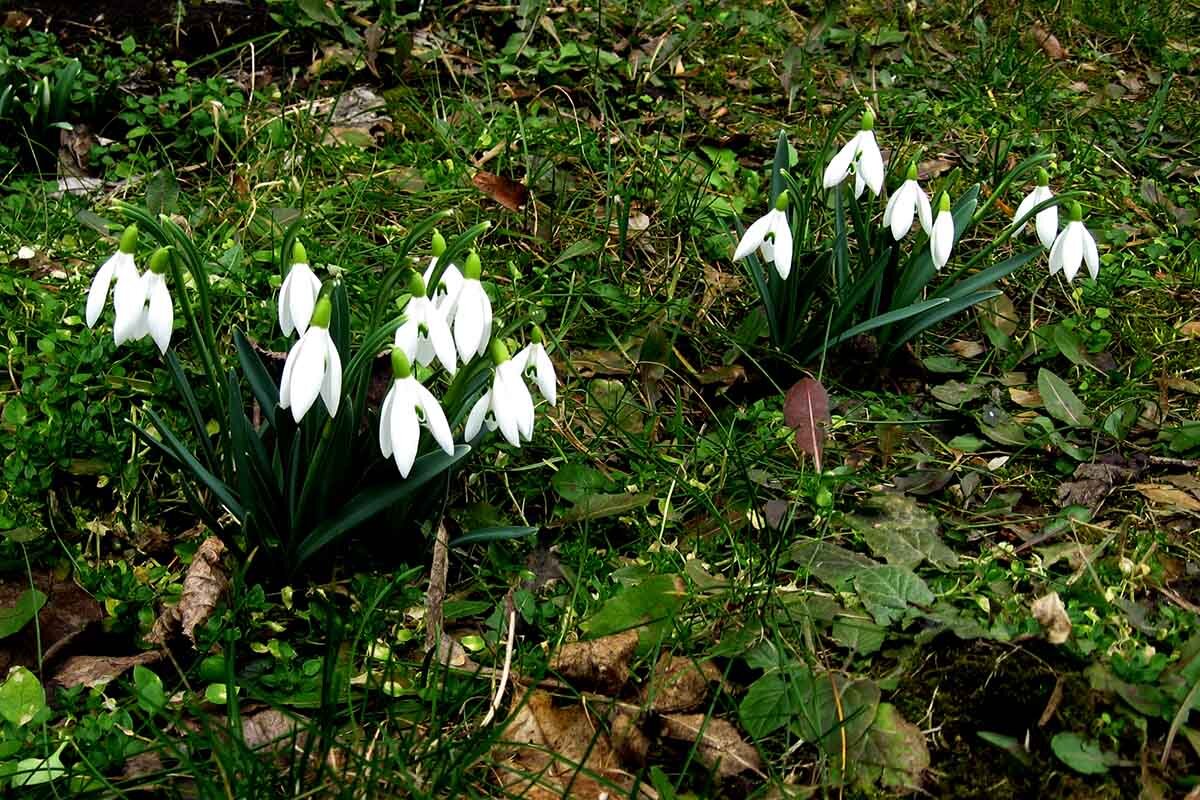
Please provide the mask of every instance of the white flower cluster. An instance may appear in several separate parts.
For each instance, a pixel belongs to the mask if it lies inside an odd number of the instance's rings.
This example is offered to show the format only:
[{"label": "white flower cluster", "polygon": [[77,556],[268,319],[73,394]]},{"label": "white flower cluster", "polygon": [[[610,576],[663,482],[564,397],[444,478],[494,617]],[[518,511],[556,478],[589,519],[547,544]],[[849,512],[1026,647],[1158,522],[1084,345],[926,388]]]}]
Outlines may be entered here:
[{"label": "white flower cluster", "polygon": [[[525,380],[529,380],[552,407],[556,402],[556,374],[536,326],[532,342],[511,358],[501,340],[493,338],[492,305],[482,285],[480,258],[472,251],[462,271],[452,263],[447,264],[431,297],[426,289],[446,248],[444,238],[434,233],[434,256],[423,277],[414,273],[409,285],[410,295],[402,321],[395,331],[392,358],[394,381],[381,407],[379,441],[383,456],[393,458],[402,476],[408,476],[417,454],[422,425],[447,454],[454,454],[454,440],[445,414],[438,401],[412,373],[414,364],[427,368],[436,359],[450,376],[477,357],[489,355],[493,363],[493,383],[471,408],[464,427],[464,440],[473,440],[483,428],[498,430],[515,447],[532,437],[535,405]],[[342,360],[329,330],[333,304],[310,266],[305,248],[297,243],[278,298],[278,320],[284,335],[300,335],[288,352],[280,384],[279,403],[299,423],[320,397],[330,417],[337,416],[342,394]],[[131,225],[123,234],[118,251],[97,271],[87,297],[86,321],[90,328],[100,317],[113,280],[114,337],[117,344],[151,335],[165,354],[171,335],[174,308],[164,278],[171,254],[165,247],[155,253],[143,274],[133,262],[138,229]]]},{"label": "white flower cluster", "polygon": [[[909,166],[904,182],[891,196],[884,210],[883,221],[897,241],[905,237],[917,218],[929,239],[930,255],[935,268],[939,270],[948,263],[957,236],[948,195],[944,191],[939,197],[937,215],[933,215],[930,199],[918,183],[915,163]],[[1082,222],[1082,210],[1077,202],[1069,206],[1069,223],[1059,232],[1057,204],[1048,205],[1037,212],[1035,226],[1040,242],[1050,251],[1049,262],[1051,274],[1062,271],[1069,282],[1073,281],[1083,261],[1093,279],[1099,275],[1099,257],[1094,239]],[[873,131],[874,114],[869,110],[864,113],[859,131],[830,160],[823,174],[823,187],[829,189],[835,188],[854,174],[854,198],[859,198],[867,187],[877,197],[882,190],[885,176],[883,159]],[[793,240],[787,217],[788,196],[785,190],[777,200],[774,208],[750,226],[739,240],[732,259],[739,261],[758,249],[765,263],[772,263],[780,277],[786,281],[792,268]],[[1035,207],[1053,199],[1046,170],[1039,170],[1038,184],[1020,204],[1012,222],[1023,231],[1028,216]]]}]

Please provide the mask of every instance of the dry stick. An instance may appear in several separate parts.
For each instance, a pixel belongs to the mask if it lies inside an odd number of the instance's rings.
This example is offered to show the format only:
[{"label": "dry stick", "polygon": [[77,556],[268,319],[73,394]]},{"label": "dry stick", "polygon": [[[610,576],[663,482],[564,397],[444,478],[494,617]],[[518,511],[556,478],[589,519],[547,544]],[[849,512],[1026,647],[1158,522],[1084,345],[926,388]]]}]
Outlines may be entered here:
[{"label": "dry stick", "polygon": [[505,604],[508,612],[507,627],[508,626],[505,656],[503,667],[496,691],[487,714],[480,724],[481,728],[486,726],[491,722],[500,706],[510,673],[515,639],[516,612],[511,588],[506,596]]},{"label": "dry stick", "polygon": [[443,523],[439,521],[436,534],[427,599],[425,648],[440,656],[444,614],[444,604],[448,574],[448,534]]}]

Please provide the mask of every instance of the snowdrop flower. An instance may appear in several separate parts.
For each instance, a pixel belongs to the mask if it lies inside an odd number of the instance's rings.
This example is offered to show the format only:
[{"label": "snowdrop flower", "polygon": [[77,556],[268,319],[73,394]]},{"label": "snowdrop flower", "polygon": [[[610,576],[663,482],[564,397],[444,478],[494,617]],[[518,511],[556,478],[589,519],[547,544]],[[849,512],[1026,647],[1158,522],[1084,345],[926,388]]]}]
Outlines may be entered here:
[{"label": "snowdrop flower", "polygon": [[411,373],[411,363],[401,348],[395,347],[391,354],[394,382],[383,402],[380,417],[379,444],[383,455],[394,459],[402,477],[407,478],[415,460],[420,438],[420,428],[423,424],[447,455],[454,455],[454,444],[450,428],[444,413],[437,400]]},{"label": "snowdrop flower", "polygon": [[[454,264],[450,262],[443,271],[439,279],[438,285],[434,288],[432,300],[436,307],[445,311],[452,309],[463,282],[463,275]],[[426,286],[430,286],[439,260],[446,251],[446,242],[439,232],[434,231],[433,235],[432,250],[433,256],[423,275],[423,279]]]},{"label": "snowdrop flower", "polygon": [[1054,241],[1049,254],[1050,273],[1053,275],[1061,270],[1070,284],[1078,271],[1081,261],[1086,263],[1089,273],[1094,280],[1098,277],[1099,265],[1098,251],[1094,238],[1082,222],[1082,208],[1078,202],[1072,202],[1069,207],[1069,221]]},{"label": "snowdrop flower", "polygon": [[87,298],[85,320],[88,327],[94,327],[105,305],[114,276],[118,279],[118,285],[125,276],[138,276],[134,260],[138,230],[136,225],[129,225],[122,234],[117,252],[106,261],[97,272],[90,287]]},{"label": "snowdrop flower", "polygon": [[860,129],[832,159],[824,172],[823,183],[825,188],[832,188],[843,182],[853,168],[855,176],[854,198],[860,197],[865,186],[869,186],[876,197],[881,192],[884,178],[884,169],[882,157],[873,132],[874,114],[868,109],[863,114]]},{"label": "snowdrop flower", "polygon": [[317,301],[306,331],[292,347],[286,359],[280,386],[279,405],[285,409],[291,408],[294,419],[298,424],[320,395],[331,418],[336,415],[340,399],[342,370],[340,357],[328,330],[331,314],[331,303],[328,297],[321,297]]},{"label": "snowdrop flower", "polygon": [[908,168],[905,180],[901,186],[890,198],[885,209],[883,220],[884,225],[890,226],[894,239],[898,241],[906,236],[912,225],[914,216],[918,217],[922,228],[928,235],[932,229],[932,213],[929,199],[917,182],[917,168],[914,162]]},{"label": "snowdrop flower", "polygon": [[492,311],[490,301],[480,282],[481,261],[473,250],[466,260],[462,285],[448,313],[453,319],[453,335],[460,359],[464,364],[474,357],[487,351],[492,329]]},{"label": "snowdrop flower", "polygon": [[744,233],[734,253],[733,260],[741,260],[756,250],[760,250],[764,261],[773,262],[776,270],[782,279],[786,280],[790,273],[792,264],[793,240],[786,213],[789,200],[786,189],[777,198],[774,209],[753,223]]},{"label": "snowdrop flower", "polygon": [[280,327],[285,335],[290,336],[295,329],[302,336],[308,327],[321,287],[321,282],[312,271],[309,265],[305,248],[298,241],[293,247],[293,263],[282,285],[278,300],[278,310]]},{"label": "snowdrop flower", "polygon": [[[1037,185],[1020,203],[1014,217],[1014,223],[1023,218],[1036,206],[1048,200],[1052,199],[1053,195],[1049,187],[1049,176],[1046,170],[1039,168],[1038,172]],[[1043,247],[1049,250],[1053,245],[1058,232],[1058,214],[1057,205],[1051,205],[1036,213],[1035,224],[1037,235]],[[1016,232],[1018,234],[1024,230],[1026,222],[1022,222]]]},{"label": "snowdrop flower", "polygon": [[455,344],[445,315],[426,294],[425,281],[415,271],[411,276],[409,287],[411,296],[404,310],[405,320],[396,330],[394,345],[402,350],[409,363],[415,361],[423,366],[428,366],[436,356],[446,370],[453,376],[457,367]]},{"label": "snowdrop flower", "polygon": [[165,275],[171,255],[168,248],[160,248],[151,257],[148,270],[140,276],[136,270],[123,272],[118,279],[113,296],[115,314],[114,327],[114,340],[117,345],[143,338],[148,334],[153,338],[161,353],[165,354],[170,342],[174,322],[172,301],[166,284]]},{"label": "snowdrop flower", "polygon": [[938,271],[948,262],[954,242],[955,232],[954,222],[950,207],[949,196],[944,191],[939,198],[939,209],[930,234],[930,245],[932,259],[935,267]]},{"label": "snowdrop flower", "polygon": [[556,387],[557,379],[553,364],[549,358],[543,343],[543,335],[541,329],[535,325],[532,331],[531,342],[517,354],[514,360],[520,364],[523,373],[534,382],[540,393],[552,407],[556,404]]},{"label": "snowdrop flower", "polygon": [[499,428],[505,439],[514,446],[520,447],[522,439],[527,440],[531,439],[534,422],[534,408],[532,398],[522,379],[522,364],[519,359],[510,359],[507,349],[499,339],[492,341],[489,349],[495,366],[492,386],[474,405],[469,413],[463,434],[467,441],[471,441],[485,424],[489,431]]}]

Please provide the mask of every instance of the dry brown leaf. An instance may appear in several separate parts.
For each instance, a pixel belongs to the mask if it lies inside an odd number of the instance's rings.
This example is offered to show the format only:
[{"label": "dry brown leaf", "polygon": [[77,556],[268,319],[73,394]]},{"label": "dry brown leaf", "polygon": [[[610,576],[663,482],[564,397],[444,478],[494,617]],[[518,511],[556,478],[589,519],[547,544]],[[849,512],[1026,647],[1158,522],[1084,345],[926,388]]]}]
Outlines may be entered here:
[{"label": "dry brown leaf", "polygon": [[1031,390],[1027,390],[1016,387],[1010,387],[1008,390],[1012,401],[1018,405],[1027,408],[1038,408],[1043,407],[1044,403],[1039,391],[1035,389]]},{"label": "dry brown leaf", "polygon": [[103,615],[101,606],[90,594],[77,585],[69,575],[61,577],[50,571],[37,571],[32,574],[32,581],[23,573],[8,581],[0,581],[0,608],[13,607],[21,595],[32,587],[43,593],[47,597],[37,616],[37,626],[31,624],[0,642],[0,675],[7,674],[8,668],[18,665],[36,669],[39,662],[45,663],[62,656],[68,646],[89,626],[100,621]]},{"label": "dry brown leaf", "polygon": [[697,662],[687,657],[680,657],[664,652],[660,657],[648,684],[643,690],[642,700],[651,710],[661,713],[680,712],[693,710],[703,705],[709,697],[709,684],[720,681],[721,673],[711,661]]},{"label": "dry brown leaf", "polygon": [[164,765],[157,751],[151,750],[146,750],[129,757],[125,762],[122,768],[121,775],[122,779],[131,781],[151,775],[164,772]]},{"label": "dry brown leaf", "polygon": [[1011,299],[1006,294],[1001,294],[979,303],[976,307],[981,318],[987,321],[1007,336],[1011,336],[1016,332],[1018,317],[1015,307]]},{"label": "dry brown leaf", "polygon": [[[535,689],[514,698],[515,712],[501,738],[501,748],[509,760],[500,766],[507,774],[502,777],[503,788],[513,796],[528,798],[597,798],[613,791],[610,782],[627,789],[632,786],[629,772],[623,769],[610,739],[600,723],[596,707],[585,708],[579,705],[556,707],[551,694]],[[628,738],[629,721],[622,724],[623,737]]]},{"label": "dry brown leaf", "polygon": [[704,370],[697,376],[701,385],[721,384],[728,386],[746,380],[746,371],[739,363],[726,366],[711,367]]},{"label": "dry brown leaf", "polygon": [[551,659],[550,668],[574,683],[607,694],[615,694],[626,684],[630,673],[629,665],[637,645],[639,637],[636,630],[630,630],[593,640],[565,644]]},{"label": "dry brown leaf", "polygon": [[228,577],[221,562],[225,547],[218,537],[210,536],[201,543],[184,578],[181,599],[178,606],[183,634],[195,645],[195,629],[209,619],[228,584]]},{"label": "dry brown leaf", "polygon": [[981,342],[969,340],[957,340],[950,343],[948,347],[949,350],[962,358],[969,359],[977,357],[983,353],[985,349]]},{"label": "dry brown leaf", "polygon": [[623,354],[615,351],[593,349],[579,352],[573,355],[571,359],[571,364],[581,377],[592,377],[600,375],[626,375],[631,373],[632,369],[630,362]]},{"label": "dry brown leaf", "polygon": [[1059,645],[1067,641],[1071,632],[1071,623],[1063,603],[1056,591],[1035,600],[1032,605],[1032,614],[1045,631],[1047,640],[1052,644]]},{"label": "dry brown leaf", "polygon": [[641,766],[645,764],[648,757],[651,744],[649,739],[638,725],[638,721],[634,715],[624,710],[617,710],[611,722],[610,737],[613,746],[622,763],[632,765]]},{"label": "dry brown leaf", "polygon": [[1030,34],[1033,40],[1051,60],[1061,60],[1066,58],[1067,54],[1057,37],[1042,26],[1038,24],[1034,24],[1030,30]]},{"label": "dry brown leaf", "polygon": [[301,729],[297,718],[277,709],[269,708],[244,718],[242,722],[243,739],[248,748],[255,749],[269,746],[271,750],[287,748],[298,741]]},{"label": "dry brown leaf", "polygon": [[955,165],[955,161],[945,158],[940,157],[921,162],[918,166],[918,176],[923,182],[937,177],[949,171]]},{"label": "dry brown leaf", "polygon": [[1169,511],[1200,513],[1200,500],[1193,495],[1181,489],[1172,486],[1144,483],[1135,485],[1135,489],[1154,505],[1168,507]]},{"label": "dry brown leaf", "polygon": [[515,212],[521,211],[529,197],[529,190],[524,185],[509,178],[486,171],[479,170],[472,179],[473,185],[490,198],[504,207]]},{"label": "dry brown leaf", "polygon": [[702,763],[711,768],[715,767],[719,777],[724,778],[750,771],[761,774],[762,764],[757,752],[752,746],[745,742],[735,727],[727,721],[702,714],[668,714],[663,717],[663,736],[686,742],[699,742],[697,754]]},{"label": "dry brown leaf", "polygon": [[82,685],[92,688],[104,685],[132,667],[156,662],[162,659],[163,655],[161,651],[149,651],[138,654],[118,657],[100,656],[73,656],[62,663],[56,671],[50,682],[66,688]]},{"label": "dry brown leaf", "polygon": [[1200,321],[1190,321],[1180,325],[1177,329],[1177,332],[1181,335],[1191,338],[1200,338]]}]

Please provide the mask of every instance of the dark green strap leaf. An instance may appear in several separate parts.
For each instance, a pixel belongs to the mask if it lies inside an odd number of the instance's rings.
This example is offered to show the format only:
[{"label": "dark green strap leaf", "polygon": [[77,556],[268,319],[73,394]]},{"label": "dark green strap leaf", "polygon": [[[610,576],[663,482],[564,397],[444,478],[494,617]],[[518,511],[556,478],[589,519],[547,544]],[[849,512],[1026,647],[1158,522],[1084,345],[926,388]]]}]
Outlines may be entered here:
[{"label": "dark green strap leaf", "polygon": [[476,529],[449,542],[449,547],[458,547],[474,543],[506,540],[526,537],[536,534],[538,529],[534,527],[522,526],[500,526]]}]

